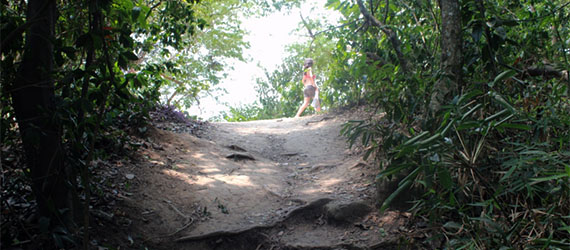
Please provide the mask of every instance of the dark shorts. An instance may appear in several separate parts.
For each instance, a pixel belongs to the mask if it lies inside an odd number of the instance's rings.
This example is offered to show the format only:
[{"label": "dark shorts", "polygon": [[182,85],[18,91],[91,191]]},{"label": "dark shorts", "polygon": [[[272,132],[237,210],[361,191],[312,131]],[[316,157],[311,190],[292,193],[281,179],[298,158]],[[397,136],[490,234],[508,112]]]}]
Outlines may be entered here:
[{"label": "dark shorts", "polygon": [[313,85],[308,85],[306,86],[305,87],[303,93],[304,91],[304,97],[314,98],[316,89]]}]

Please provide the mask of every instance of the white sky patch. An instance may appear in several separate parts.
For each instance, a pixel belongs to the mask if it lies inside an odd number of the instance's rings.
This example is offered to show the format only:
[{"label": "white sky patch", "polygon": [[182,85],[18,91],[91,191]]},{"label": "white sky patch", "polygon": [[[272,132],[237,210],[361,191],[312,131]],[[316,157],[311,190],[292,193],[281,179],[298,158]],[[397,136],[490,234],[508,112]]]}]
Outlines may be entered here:
[{"label": "white sky patch", "polygon": [[[264,72],[258,65],[262,66],[271,72],[280,65],[282,60],[285,56],[285,47],[290,44],[309,39],[305,34],[293,34],[295,30],[301,22],[299,13],[299,9],[294,9],[287,13],[283,12],[274,13],[265,17],[257,18],[250,18],[243,21],[242,26],[250,33],[243,38],[250,43],[250,48],[244,50],[244,57],[249,59],[246,63],[235,60],[230,61],[229,64],[234,66],[234,70],[227,72],[229,76],[217,86],[227,90],[227,95],[219,91],[211,94],[218,97],[217,102],[213,96],[203,97],[200,100],[200,104],[193,107],[188,111],[190,115],[195,115],[204,119],[209,119],[218,115],[223,111],[229,111],[228,105],[232,107],[239,107],[243,105],[254,103],[258,98],[255,90],[256,78],[264,78]],[[302,9],[307,10],[312,6],[316,7],[314,15],[322,16],[323,12],[332,22],[336,23],[340,15],[331,10],[325,9],[323,1],[310,1]],[[306,11],[303,11],[304,18],[311,18]]]}]

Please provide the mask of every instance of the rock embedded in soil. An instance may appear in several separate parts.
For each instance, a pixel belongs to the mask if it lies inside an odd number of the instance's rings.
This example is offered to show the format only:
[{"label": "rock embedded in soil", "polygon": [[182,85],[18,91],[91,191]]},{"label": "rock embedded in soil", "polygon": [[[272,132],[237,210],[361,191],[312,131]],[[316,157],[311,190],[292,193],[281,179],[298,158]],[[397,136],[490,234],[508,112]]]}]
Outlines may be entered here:
[{"label": "rock embedded in soil", "polygon": [[351,223],[355,222],[371,212],[371,207],[361,201],[356,201],[354,202],[345,203],[339,202],[334,202],[330,203],[325,206],[325,211],[329,220],[330,221],[338,223]]}]

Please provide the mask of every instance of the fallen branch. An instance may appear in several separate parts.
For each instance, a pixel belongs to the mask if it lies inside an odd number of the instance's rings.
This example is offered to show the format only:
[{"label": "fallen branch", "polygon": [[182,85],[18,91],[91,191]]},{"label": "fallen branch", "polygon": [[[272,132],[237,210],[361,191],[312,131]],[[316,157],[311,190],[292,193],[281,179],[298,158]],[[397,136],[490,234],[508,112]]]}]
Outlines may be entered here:
[{"label": "fallen branch", "polygon": [[174,210],[180,215],[184,218],[189,218],[191,217],[184,214],[173,205],[171,201],[165,200],[163,201],[168,204],[169,204],[172,209]]},{"label": "fallen branch", "polygon": [[181,216],[186,219],[186,221],[184,225],[180,228],[173,232],[168,234],[162,235],[157,236],[145,239],[143,242],[146,242],[153,239],[170,237],[173,236],[189,227],[189,226],[193,224],[194,220],[192,217],[187,215],[183,213],[173,205],[171,201],[165,200],[163,201],[168,204],[169,204],[171,208]]},{"label": "fallen branch", "polygon": [[191,217],[189,217],[186,224],[185,225],[174,232],[170,234],[163,236],[165,237],[169,237],[174,235],[189,227],[192,223],[193,225],[194,219]]}]

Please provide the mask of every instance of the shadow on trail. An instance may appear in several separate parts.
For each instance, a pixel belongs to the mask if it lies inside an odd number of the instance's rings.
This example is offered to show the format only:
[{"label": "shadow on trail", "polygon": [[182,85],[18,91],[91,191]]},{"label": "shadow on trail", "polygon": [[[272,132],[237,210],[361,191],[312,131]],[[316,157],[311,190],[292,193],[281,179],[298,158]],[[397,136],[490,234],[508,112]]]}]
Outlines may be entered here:
[{"label": "shadow on trail", "polygon": [[[325,119],[321,116],[299,119],[286,119],[239,123],[217,123],[208,128],[203,138],[157,130],[152,137],[161,147],[143,151],[140,166],[133,170],[137,176],[131,197],[125,198],[124,203],[130,210],[132,223],[131,228],[144,244],[157,249],[177,248],[192,249],[372,249],[385,245],[391,237],[380,237],[386,230],[372,226],[378,223],[379,216],[373,213],[374,200],[373,171],[360,167],[360,156],[352,154],[347,148],[344,139],[339,137],[340,126],[345,119]],[[235,153],[250,155],[255,160],[226,158]],[[398,221],[398,216],[394,215],[394,221]]]}]

